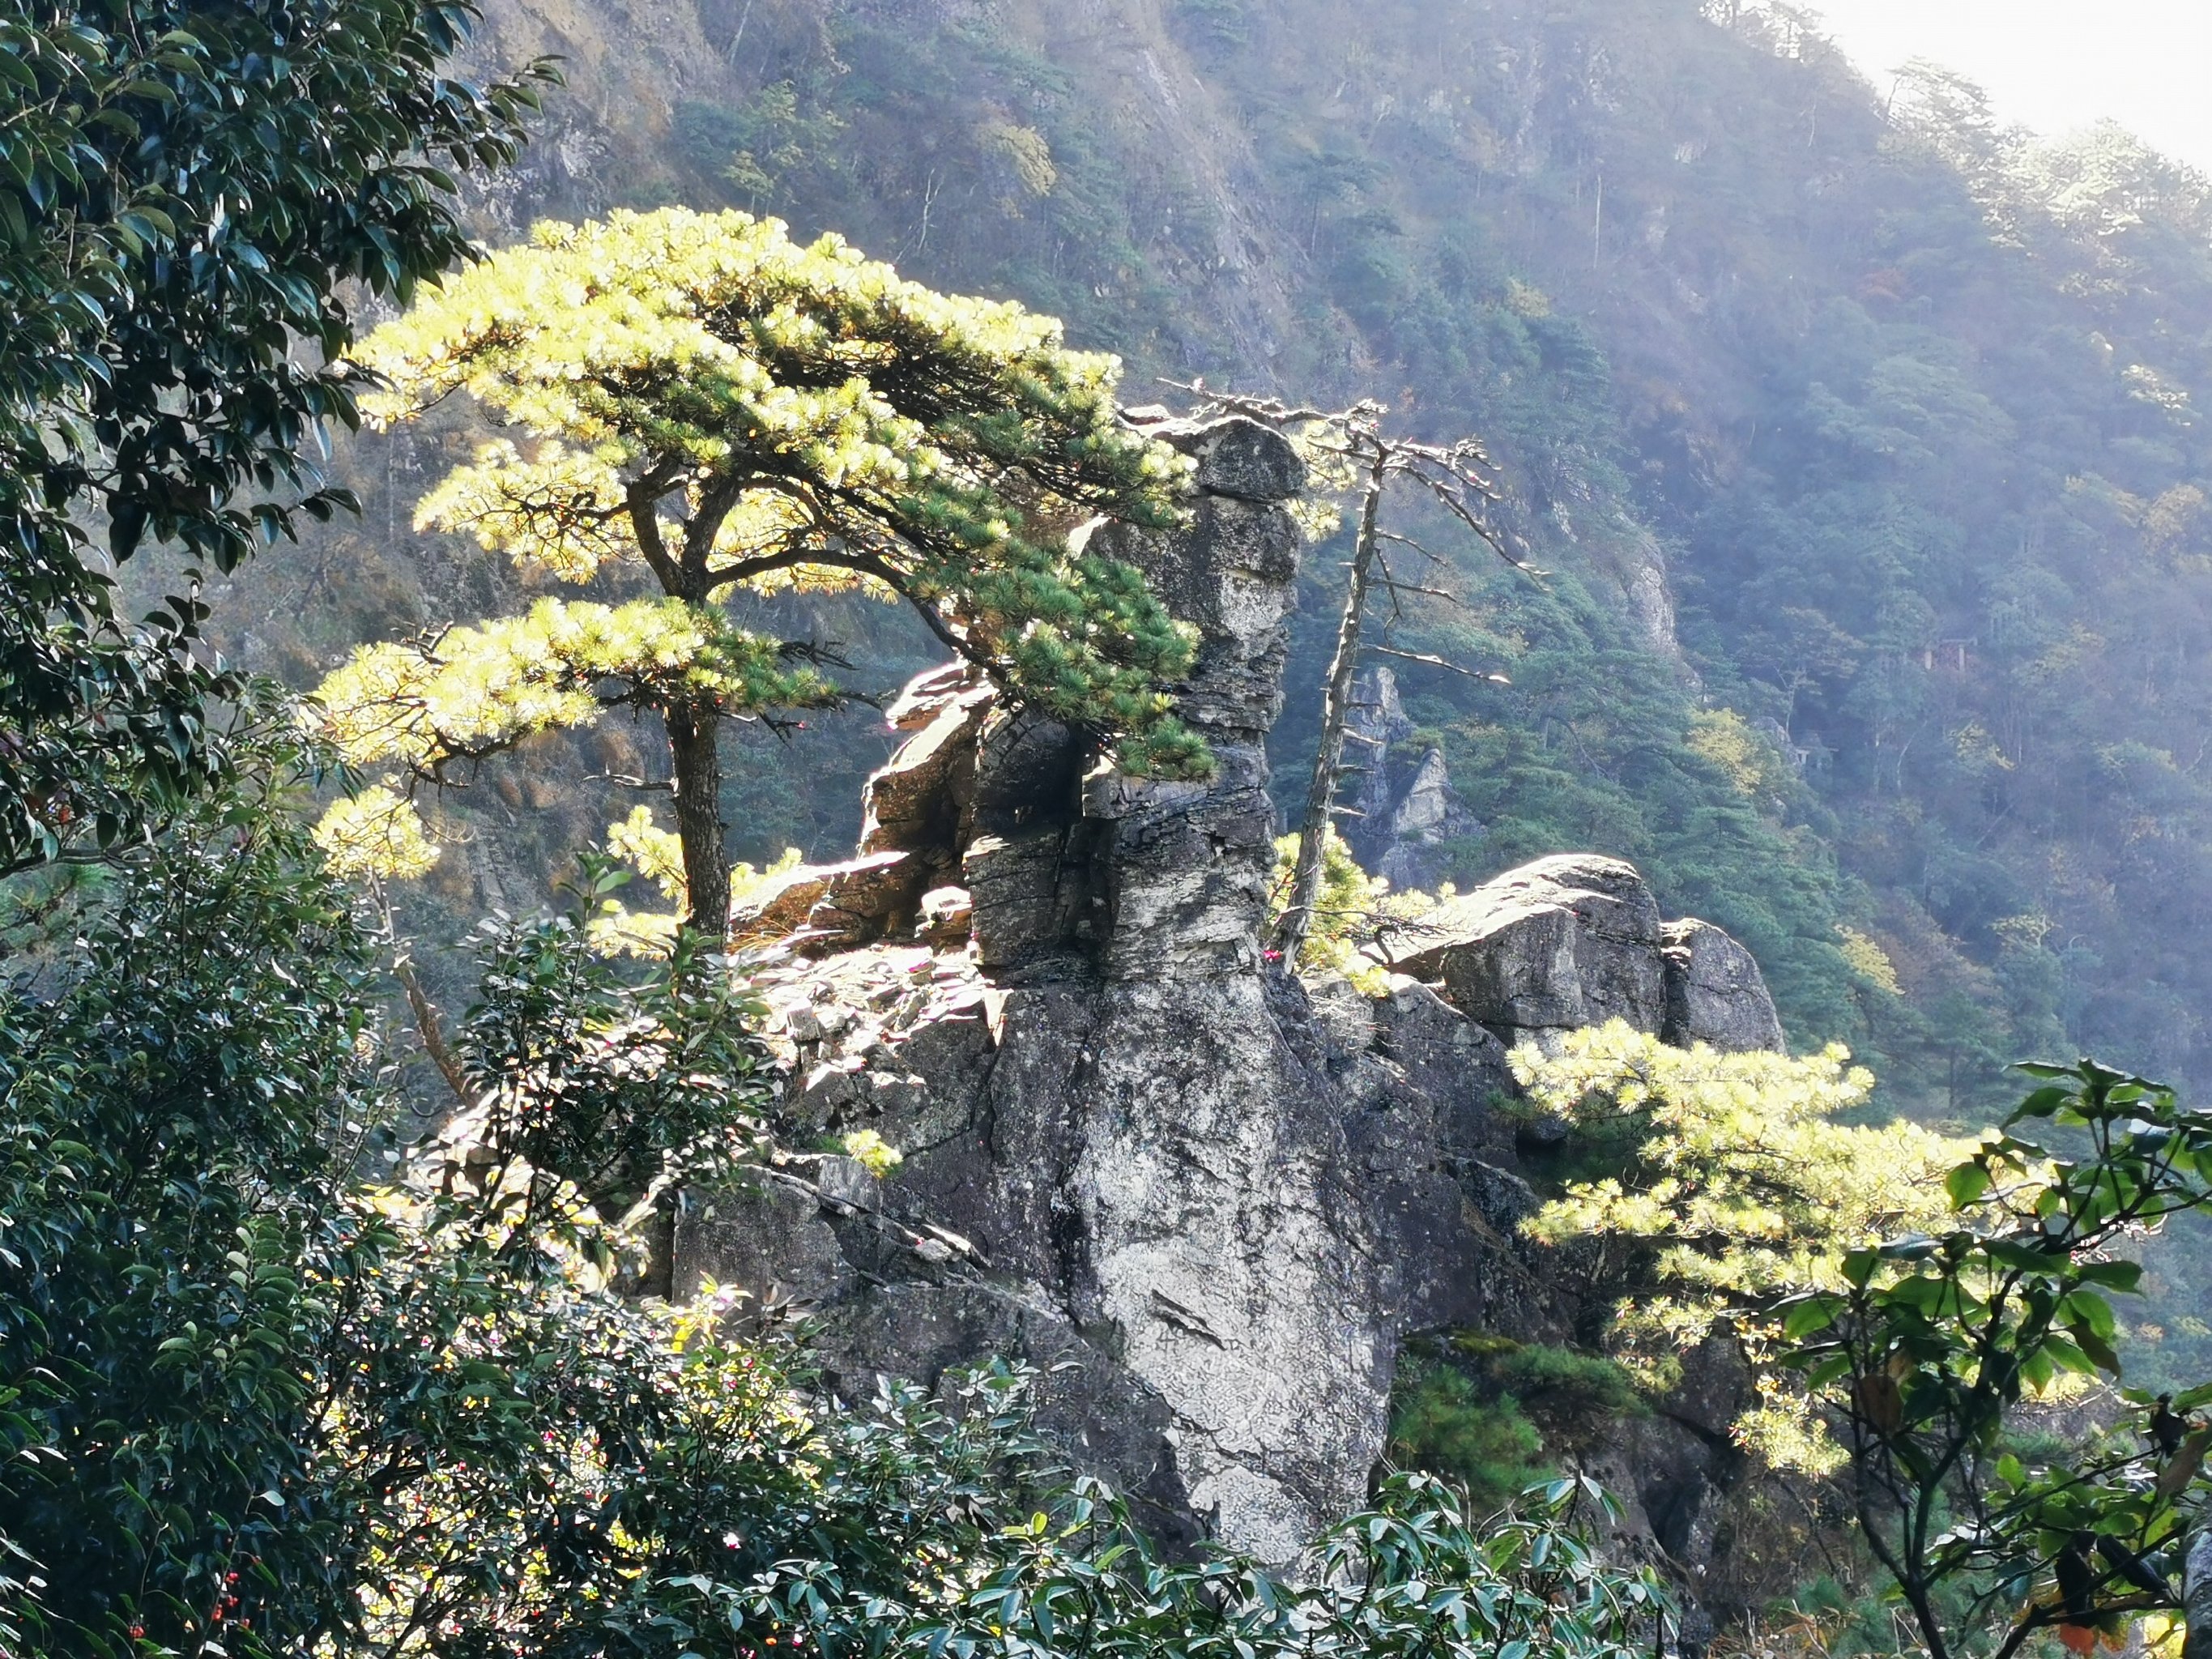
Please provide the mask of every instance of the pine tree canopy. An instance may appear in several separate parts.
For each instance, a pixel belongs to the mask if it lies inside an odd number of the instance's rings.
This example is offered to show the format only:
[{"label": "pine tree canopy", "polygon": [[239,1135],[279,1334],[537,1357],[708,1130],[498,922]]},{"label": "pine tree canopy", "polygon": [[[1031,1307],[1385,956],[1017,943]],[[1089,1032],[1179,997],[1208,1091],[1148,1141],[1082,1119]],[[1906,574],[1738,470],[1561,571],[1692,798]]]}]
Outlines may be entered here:
[{"label": "pine tree canopy", "polygon": [[371,420],[404,421],[463,391],[514,434],[484,445],[418,504],[417,526],[471,533],[483,547],[568,581],[589,581],[611,563],[641,562],[670,599],[665,606],[541,606],[527,618],[447,634],[434,652],[373,647],[324,686],[332,733],[357,763],[400,759],[418,774],[547,726],[580,724],[606,699],[666,708],[672,697],[702,698],[723,716],[821,702],[835,692],[805,664],[732,626],[716,602],[734,592],[855,591],[910,601],[947,644],[988,667],[1017,698],[1115,742],[1117,763],[1131,771],[1191,776],[1211,769],[1204,743],[1177,724],[1160,685],[1188,669],[1193,644],[1130,566],[1090,554],[1075,528],[1097,514],[1154,526],[1170,522],[1183,461],[1119,422],[1117,359],[1066,349],[1060,323],[1011,304],[934,294],[830,236],[801,248],[776,221],[669,209],[579,226],[555,223],[464,272],[366,343],[359,360],[389,386],[365,405]]}]

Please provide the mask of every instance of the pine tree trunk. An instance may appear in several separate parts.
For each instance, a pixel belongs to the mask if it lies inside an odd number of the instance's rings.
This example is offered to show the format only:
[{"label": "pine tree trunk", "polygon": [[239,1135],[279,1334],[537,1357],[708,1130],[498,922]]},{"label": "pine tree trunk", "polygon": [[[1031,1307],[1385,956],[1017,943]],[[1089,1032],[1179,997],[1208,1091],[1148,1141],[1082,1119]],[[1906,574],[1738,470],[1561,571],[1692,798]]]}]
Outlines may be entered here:
[{"label": "pine tree trunk", "polygon": [[688,925],[718,943],[727,936],[731,894],[724,826],[719,816],[721,772],[718,744],[720,715],[711,702],[689,699],[667,711],[665,724],[672,752],[677,824],[689,895]]},{"label": "pine tree trunk", "polygon": [[[689,897],[686,922],[718,948],[728,939],[731,891],[725,829],[719,814],[721,771],[719,752],[720,713],[711,702],[690,699],[667,710],[665,721],[672,754],[677,823]],[[666,1297],[672,1294],[675,1218],[673,1194],[663,1194],[655,1213],[642,1224],[647,1254],[635,1282],[623,1288],[629,1295]]]},{"label": "pine tree trunk", "polygon": [[1370,475],[1363,497],[1346,600],[1327,687],[1322,736],[1310,786],[1291,893],[1276,929],[1275,943],[1287,968],[1294,971],[1300,951],[1311,928],[1322,880],[1327,839],[1348,724],[1360,645],[1362,622],[1379,539],[1377,533],[1383,474],[1379,462]]}]

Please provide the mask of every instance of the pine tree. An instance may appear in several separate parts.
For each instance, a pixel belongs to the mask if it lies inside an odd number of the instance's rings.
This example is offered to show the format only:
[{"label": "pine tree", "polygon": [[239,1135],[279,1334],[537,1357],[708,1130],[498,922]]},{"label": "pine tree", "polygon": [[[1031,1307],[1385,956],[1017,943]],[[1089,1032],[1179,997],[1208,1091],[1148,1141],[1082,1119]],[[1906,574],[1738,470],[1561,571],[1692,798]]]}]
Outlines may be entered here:
[{"label": "pine tree", "polygon": [[[653,710],[666,731],[689,922],[717,936],[726,929],[731,881],[717,806],[723,721],[838,701],[821,650],[738,628],[723,607],[737,592],[853,591],[908,602],[947,647],[989,672],[1009,695],[1096,734],[1130,772],[1202,776],[1212,764],[1203,743],[1176,723],[1159,684],[1187,668],[1193,643],[1128,566],[1089,553],[1079,526],[1099,514],[1156,527],[1171,521],[1183,462],[1119,422],[1116,359],[1067,349],[1059,322],[1010,304],[934,294],[830,237],[799,247],[775,221],[669,210],[538,228],[527,245],[493,255],[367,342],[361,361],[388,382],[370,417],[404,421],[463,391],[515,435],[487,443],[419,502],[417,526],[471,533],[483,547],[576,584],[624,562],[648,571],[664,597],[616,605],[545,599],[527,614],[363,649],[321,688],[329,733],[357,766],[392,765],[392,785],[444,781],[451,767],[622,704]],[[351,811],[349,836],[416,844],[389,826],[397,795],[378,814]]]}]

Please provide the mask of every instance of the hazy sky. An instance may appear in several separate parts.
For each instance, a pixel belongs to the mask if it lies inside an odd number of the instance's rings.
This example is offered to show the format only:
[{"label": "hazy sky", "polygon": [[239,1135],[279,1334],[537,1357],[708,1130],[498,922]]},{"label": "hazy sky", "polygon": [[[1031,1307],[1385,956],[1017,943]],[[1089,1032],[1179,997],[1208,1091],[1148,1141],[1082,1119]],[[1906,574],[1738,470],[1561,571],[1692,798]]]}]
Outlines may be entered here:
[{"label": "hazy sky", "polygon": [[1930,58],[1983,84],[2000,115],[2055,135],[2106,117],[2121,121],[2156,147],[2212,173],[2212,0],[1812,0],[1813,9],[1826,15],[1832,35],[1880,88],[1887,86],[1887,71],[1913,56]]}]

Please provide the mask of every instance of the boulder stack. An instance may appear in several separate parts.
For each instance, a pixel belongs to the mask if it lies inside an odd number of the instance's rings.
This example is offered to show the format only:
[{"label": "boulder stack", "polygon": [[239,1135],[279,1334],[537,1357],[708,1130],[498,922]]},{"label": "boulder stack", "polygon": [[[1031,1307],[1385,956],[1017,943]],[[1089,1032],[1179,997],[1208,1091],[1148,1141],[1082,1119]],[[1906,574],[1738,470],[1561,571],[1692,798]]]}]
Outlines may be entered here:
[{"label": "boulder stack", "polygon": [[1510,1045],[1618,1019],[1680,1047],[1699,1041],[1724,1050],[1781,1049],[1785,1046],[1778,1017],[1755,959],[1723,930],[1698,920],[1666,921],[1644,877],[1626,861],[1573,853],[1537,860],[1451,899],[1377,948],[1395,970],[1437,985],[1452,1005]]}]

